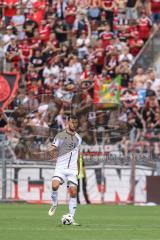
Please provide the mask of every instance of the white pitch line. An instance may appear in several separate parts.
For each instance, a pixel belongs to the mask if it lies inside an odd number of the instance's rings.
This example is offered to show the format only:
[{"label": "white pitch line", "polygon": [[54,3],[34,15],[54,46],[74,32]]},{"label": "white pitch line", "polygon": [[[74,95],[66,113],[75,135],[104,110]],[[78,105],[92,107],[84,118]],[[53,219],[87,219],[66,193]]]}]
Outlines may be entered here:
[{"label": "white pitch line", "polygon": [[85,228],[81,226],[63,226],[61,227],[45,228],[26,228],[8,227],[4,228],[0,227],[0,231],[32,231],[51,231],[49,232],[56,231],[64,231],[62,230],[69,231],[74,231],[72,230],[81,231],[114,231],[126,231],[130,230],[137,231],[156,231],[160,231],[159,227],[153,229],[149,228],[145,227],[147,228],[142,227],[144,228],[132,227],[134,228],[121,228],[115,229],[115,227],[111,228],[92,228],[87,228],[87,225]]}]

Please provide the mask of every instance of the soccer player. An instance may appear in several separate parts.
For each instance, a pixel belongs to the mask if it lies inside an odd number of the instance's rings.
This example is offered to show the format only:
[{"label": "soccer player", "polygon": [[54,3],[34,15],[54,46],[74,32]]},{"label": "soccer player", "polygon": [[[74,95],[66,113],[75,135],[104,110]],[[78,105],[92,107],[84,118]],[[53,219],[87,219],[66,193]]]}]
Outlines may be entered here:
[{"label": "soccer player", "polygon": [[79,172],[79,149],[81,142],[82,141],[80,136],[76,131],[76,130],[78,126],[78,121],[77,117],[73,115],[69,117],[68,124],[67,128],[63,131],[59,133],[56,135],[52,144],[51,149],[49,149],[50,154],[52,158],[56,158],[57,162],[56,161],[56,166],[54,174],[52,181],[52,192],[51,197],[52,201],[52,205],[48,212],[49,216],[53,216],[55,213],[58,204],[57,197],[59,186],[64,183],[66,179],[68,184],[70,197],[69,204],[69,213],[72,215],[73,219],[73,225],[79,225],[74,221],[74,217],[77,205],[77,184],[78,186],[77,176]]}]

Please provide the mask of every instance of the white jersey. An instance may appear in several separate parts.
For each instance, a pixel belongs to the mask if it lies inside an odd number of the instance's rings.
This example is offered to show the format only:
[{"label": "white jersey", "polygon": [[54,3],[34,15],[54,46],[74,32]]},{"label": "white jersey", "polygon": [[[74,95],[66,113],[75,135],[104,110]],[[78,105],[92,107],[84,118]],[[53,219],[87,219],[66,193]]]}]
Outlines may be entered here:
[{"label": "white jersey", "polygon": [[79,134],[77,133],[76,133],[73,135],[72,135],[65,130],[56,135],[52,144],[54,147],[55,145],[58,151],[58,155],[56,165],[56,169],[66,169],[77,170],[77,163],[79,150],[82,140]]}]

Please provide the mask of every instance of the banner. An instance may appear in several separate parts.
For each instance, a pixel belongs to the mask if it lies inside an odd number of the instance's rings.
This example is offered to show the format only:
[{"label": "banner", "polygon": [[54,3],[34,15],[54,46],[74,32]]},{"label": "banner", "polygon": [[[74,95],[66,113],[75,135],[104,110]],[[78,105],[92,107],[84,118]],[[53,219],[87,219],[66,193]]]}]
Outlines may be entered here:
[{"label": "banner", "polygon": [[[7,178],[6,185],[7,185],[6,194],[7,199],[15,201],[25,201],[33,203],[50,203],[51,187],[51,183],[54,172],[54,167],[50,165],[26,165],[20,164],[22,165],[11,165],[7,167],[6,180]],[[118,165],[114,166],[106,165],[103,169],[104,178],[103,183],[101,174],[102,172],[102,165],[94,166],[90,166],[86,167],[87,187],[87,191],[89,198],[92,203],[101,203],[101,195],[102,197],[101,189],[103,189],[105,203],[125,203],[130,202],[131,198],[131,173],[130,166],[120,166]],[[146,195],[147,191],[146,186],[146,176],[152,175],[153,169],[148,167],[142,166],[136,166],[136,172],[135,195],[135,201],[142,203],[146,202]],[[60,187],[58,194],[58,199],[59,203],[67,203],[68,201],[67,182]],[[0,200],[2,197],[2,170],[0,166]],[[82,203],[84,203],[83,196],[79,196],[82,197]]]},{"label": "banner", "polygon": [[113,82],[102,82],[101,80],[95,81],[94,90],[94,103],[100,105],[100,106],[105,108],[114,107],[120,103],[120,96],[121,80],[121,76],[118,76],[111,81]]},{"label": "banner", "polygon": [[20,77],[19,73],[3,73],[1,74],[0,75],[0,108],[5,109],[14,98],[18,87],[18,84]]}]

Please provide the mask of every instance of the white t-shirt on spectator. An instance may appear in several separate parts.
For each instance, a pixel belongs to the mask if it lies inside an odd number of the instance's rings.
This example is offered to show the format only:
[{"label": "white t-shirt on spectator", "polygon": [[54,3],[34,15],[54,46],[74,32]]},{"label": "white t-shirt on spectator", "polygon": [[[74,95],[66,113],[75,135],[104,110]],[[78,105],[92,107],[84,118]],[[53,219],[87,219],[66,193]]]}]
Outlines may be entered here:
[{"label": "white t-shirt on spectator", "polygon": [[12,34],[13,35],[4,34],[3,39],[2,37],[2,41],[3,41],[5,45],[4,46],[4,52],[6,52],[7,48],[10,43],[11,38],[15,38],[16,40],[16,35]]},{"label": "white t-shirt on spectator", "polygon": [[80,47],[76,50],[78,50],[78,57],[82,59],[85,58],[83,57],[89,55],[89,52],[87,47],[85,46],[81,46],[83,47]]},{"label": "white t-shirt on spectator", "polygon": [[17,15],[13,16],[11,21],[16,25],[18,24],[18,26],[15,26],[18,31],[22,31],[23,29],[23,25],[25,21],[25,19],[24,15]]},{"label": "white t-shirt on spectator", "polygon": [[78,73],[79,75],[82,71],[82,67],[80,63],[78,62],[72,65],[73,66],[65,67],[64,69],[66,73],[67,77],[67,80],[70,79],[75,82],[77,81]]},{"label": "white t-shirt on spectator", "polygon": [[130,62],[131,63],[133,59],[133,55],[129,53],[127,55],[123,54],[122,53],[119,57],[119,62],[124,61],[122,60],[126,60]]},{"label": "white t-shirt on spectator", "polygon": [[44,113],[45,114],[48,108],[48,104],[43,104],[39,106],[38,109],[39,114],[40,113]]},{"label": "white t-shirt on spectator", "polygon": [[58,77],[60,73],[60,69],[58,65],[54,65],[56,66],[52,66],[51,69],[51,74],[53,74],[57,76]]},{"label": "white t-shirt on spectator", "polygon": [[46,65],[43,71],[43,77],[48,77],[51,73],[51,68],[48,68]]},{"label": "white t-shirt on spectator", "polygon": [[156,91],[160,86],[160,78],[159,80],[158,78],[154,80],[151,86],[151,89],[155,91],[156,93]]},{"label": "white t-shirt on spectator", "polygon": [[40,119],[36,117],[31,120],[31,124],[33,124],[35,126],[40,126]]}]

